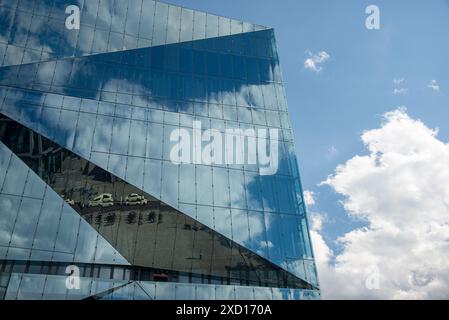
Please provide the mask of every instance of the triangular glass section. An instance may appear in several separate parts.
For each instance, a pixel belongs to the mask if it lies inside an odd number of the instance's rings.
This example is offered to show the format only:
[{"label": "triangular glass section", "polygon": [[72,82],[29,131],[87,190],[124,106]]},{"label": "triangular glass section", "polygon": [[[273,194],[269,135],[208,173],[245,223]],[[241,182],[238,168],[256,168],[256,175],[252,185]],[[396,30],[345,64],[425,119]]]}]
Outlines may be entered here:
[{"label": "triangular glass section", "polygon": [[[21,159],[26,159],[20,148],[31,141],[17,141],[21,145],[14,148],[22,157],[16,155],[0,141],[0,170],[3,183],[0,192],[0,240],[1,254],[0,259],[41,261],[88,262],[120,264],[130,264],[114,248],[85,221],[53,190],[46,185],[37,174],[26,165]],[[1,132],[3,137],[12,133]],[[1,121],[2,128],[4,124],[4,117]]]},{"label": "triangular glass section", "polygon": [[[138,188],[126,182],[122,179],[38,134],[32,130],[2,115],[0,123],[0,139],[9,147],[55,191],[71,208],[77,212],[126,258],[132,265],[176,271],[183,282],[189,277],[192,282],[200,281],[214,283],[280,287],[305,288],[310,289],[312,286],[244,247],[219,234],[212,229],[171,207]],[[169,281],[167,276],[163,272],[154,278],[157,281]]]},{"label": "triangular glass section", "polygon": [[126,282],[124,283],[119,285],[108,289],[104,291],[96,293],[96,294],[84,299],[85,300],[120,300],[119,295],[124,294],[128,299],[133,296],[132,295],[132,290],[130,293],[129,289],[133,289],[132,283],[130,282]]},{"label": "triangular glass section", "polygon": [[129,282],[131,283],[126,283],[110,289],[103,292],[98,293],[92,296],[85,299],[86,300],[153,300],[153,298],[148,295],[143,289],[141,285],[137,282]]},{"label": "triangular glass section", "polygon": [[[4,67],[0,67],[0,85],[5,85],[78,97],[135,105],[151,103],[152,99],[161,99],[203,101],[213,95],[224,103],[232,103],[226,92],[234,91],[238,93],[250,85],[268,84],[282,81],[279,69],[279,64],[275,46],[273,29],[187,42],[101,54],[83,57],[75,57]],[[239,99],[251,99],[243,96]]]},{"label": "triangular glass section", "polygon": [[111,0],[93,1],[73,0],[69,5],[76,5],[80,11],[80,28],[67,28],[66,19],[70,17],[65,11],[69,4],[64,0],[19,1],[14,0],[0,2],[0,39],[8,44],[0,58],[0,66],[15,65],[37,61],[43,61],[62,57],[81,56],[175,43],[261,30],[265,27],[218,16],[152,0],[123,0],[117,1]]}]

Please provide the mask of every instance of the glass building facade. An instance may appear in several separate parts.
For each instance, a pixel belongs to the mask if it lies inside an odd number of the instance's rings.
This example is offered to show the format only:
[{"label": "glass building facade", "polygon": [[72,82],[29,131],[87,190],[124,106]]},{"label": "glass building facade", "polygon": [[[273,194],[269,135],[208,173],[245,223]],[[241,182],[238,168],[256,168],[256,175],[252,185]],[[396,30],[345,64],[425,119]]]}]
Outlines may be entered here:
[{"label": "glass building facade", "polygon": [[[150,0],[0,0],[0,299],[317,299],[320,294],[307,220],[273,29]],[[197,161],[177,163],[172,161],[173,133],[181,130],[193,137],[212,130],[226,137],[232,129],[235,134],[230,140],[242,148],[251,141],[251,132],[270,132],[261,138],[263,145],[276,145],[278,158],[275,172],[263,174],[262,164],[248,161]],[[75,12],[65,10],[72,4],[80,9],[80,28],[68,28],[66,21]],[[66,282],[74,265],[79,272],[79,288],[70,288]],[[220,154],[229,152],[229,144],[223,144]],[[203,148],[207,143],[201,140],[194,148]]]}]

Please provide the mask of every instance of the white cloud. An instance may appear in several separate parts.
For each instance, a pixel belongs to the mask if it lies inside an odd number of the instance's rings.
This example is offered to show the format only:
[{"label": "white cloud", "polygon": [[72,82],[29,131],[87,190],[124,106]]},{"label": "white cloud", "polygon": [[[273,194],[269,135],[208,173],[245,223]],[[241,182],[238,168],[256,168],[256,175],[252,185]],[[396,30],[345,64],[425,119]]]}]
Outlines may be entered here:
[{"label": "white cloud", "polygon": [[[322,183],[331,187],[345,198],[342,203],[348,215],[362,219],[366,222],[366,227],[356,228],[340,237],[337,241],[342,247],[342,251],[337,254],[331,251],[322,236],[321,228],[324,216],[314,217],[312,221],[311,236],[314,244],[324,298],[387,299],[428,299],[449,298],[449,143],[445,143],[437,138],[438,131],[428,128],[421,121],[410,118],[403,107],[385,114],[385,121],[380,128],[367,131],[361,137],[370,153],[366,156],[356,155],[344,164],[336,168],[335,173]],[[365,284],[373,275],[379,278],[379,290],[369,290]]]},{"label": "white cloud", "polygon": [[395,95],[406,95],[408,92],[408,88],[394,88],[393,93]]},{"label": "white cloud", "polygon": [[314,193],[313,191],[305,190],[304,193],[304,199],[305,203],[307,206],[311,206],[315,205]]},{"label": "white cloud", "polygon": [[405,83],[405,79],[403,78],[399,78],[401,79],[393,79],[393,84],[396,86],[400,86]]},{"label": "white cloud", "polygon": [[428,88],[432,89],[434,91],[440,92],[438,91],[440,91],[440,87],[436,80],[431,80],[428,85]]},{"label": "white cloud", "polygon": [[333,158],[338,154],[338,149],[334,146],[332,146],[328,148],[326,154],[326,158],[329,160]]},{"label": "white cloud", "polygon": [[404,78],[401,78],[397,79],[393,79],[393,83],[394,87],[393,94],[396,95],[406,95],[408,92],[408,88],[404,86],[406,86],[406,81]]},{"label": "white cloud", "polygon": [[309,56],[304,62],[304,68],[311,71],[318,72],[322,71],[322,66],[324,63],[330,59],[330,55],[326,52],[325,51],[321,51],[316,54],[311,53],[313,52],[307,51],[308,56]]}]

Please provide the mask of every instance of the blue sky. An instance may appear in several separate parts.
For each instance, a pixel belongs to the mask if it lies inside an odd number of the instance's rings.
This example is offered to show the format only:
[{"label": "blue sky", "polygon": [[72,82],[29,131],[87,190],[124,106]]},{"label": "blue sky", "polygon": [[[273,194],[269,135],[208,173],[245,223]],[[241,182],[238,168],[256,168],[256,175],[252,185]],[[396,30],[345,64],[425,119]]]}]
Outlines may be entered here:
[{"label": "blue sky", "polygon": [[[275,27],[279,51],[304,188],[315,192],[317,203],[315,210],[326,212],[331,222],[324,226],[324,237],[331,240],[354,227],[355,222],[348,219],[339,203],[340,197],[327,187],[316,186],[333,172],[337,166],[357,154],[367,154],[359,136],[366,130],[378,127],[381,121],[381,115],[400,106],[406,106],[411,117],[420,119],[431,128],[439,128],[439,139],[449,141],[449,41],[445,40],[449,29],[449,1],[442,0],[422,1],[417,0],[407,1],[354,0],[348,1],[310,0],[170,0],[171,3],[251,22]],[[304,69],[304,61],[307,57],[307,49],[314,53],[325,50],[330,56],[330,60],[325,63],[321,72],[317,73]],[[365,8],[372,3],[380,8],[381,30],[369,30],[365,28]],[[407,94],[393,94],[393,79],[406,79],[401,86],[408,89]],[[427,87],[431,79],[436,79],[441,89],[437,92]]]}]

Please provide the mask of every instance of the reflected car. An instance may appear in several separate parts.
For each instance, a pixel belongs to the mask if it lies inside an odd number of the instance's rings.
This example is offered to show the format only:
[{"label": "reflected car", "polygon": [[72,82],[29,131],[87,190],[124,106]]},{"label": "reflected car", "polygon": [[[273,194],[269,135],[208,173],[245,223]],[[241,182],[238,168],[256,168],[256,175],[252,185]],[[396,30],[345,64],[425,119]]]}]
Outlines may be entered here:
[{"label": "reflected car", "polygon": [[65,198],[65,202],[70,205],[73,206],[75,205],[75,201],[72,199],[67,198],[66,200]]},{"label": "reflected car", "polygon": [[129,194],[125,199],[125,205],[144,205],[148,203],[148,201],[144,196],[134,193],[133,194]]},{"label": "reflected car", "polygon": [[112,195],[107,193],[103,193],[105,194],[101,194],[98,196],[89,201],[89,207],[109,207],[114,205],[114,201]]},{"label": "reflected car", "polygon": [[61,195],[62,199],[64,199],[65,202],[71,206],[74,206],[75,205],[75,201],[73,199],[67,198],[63,195]]}]

